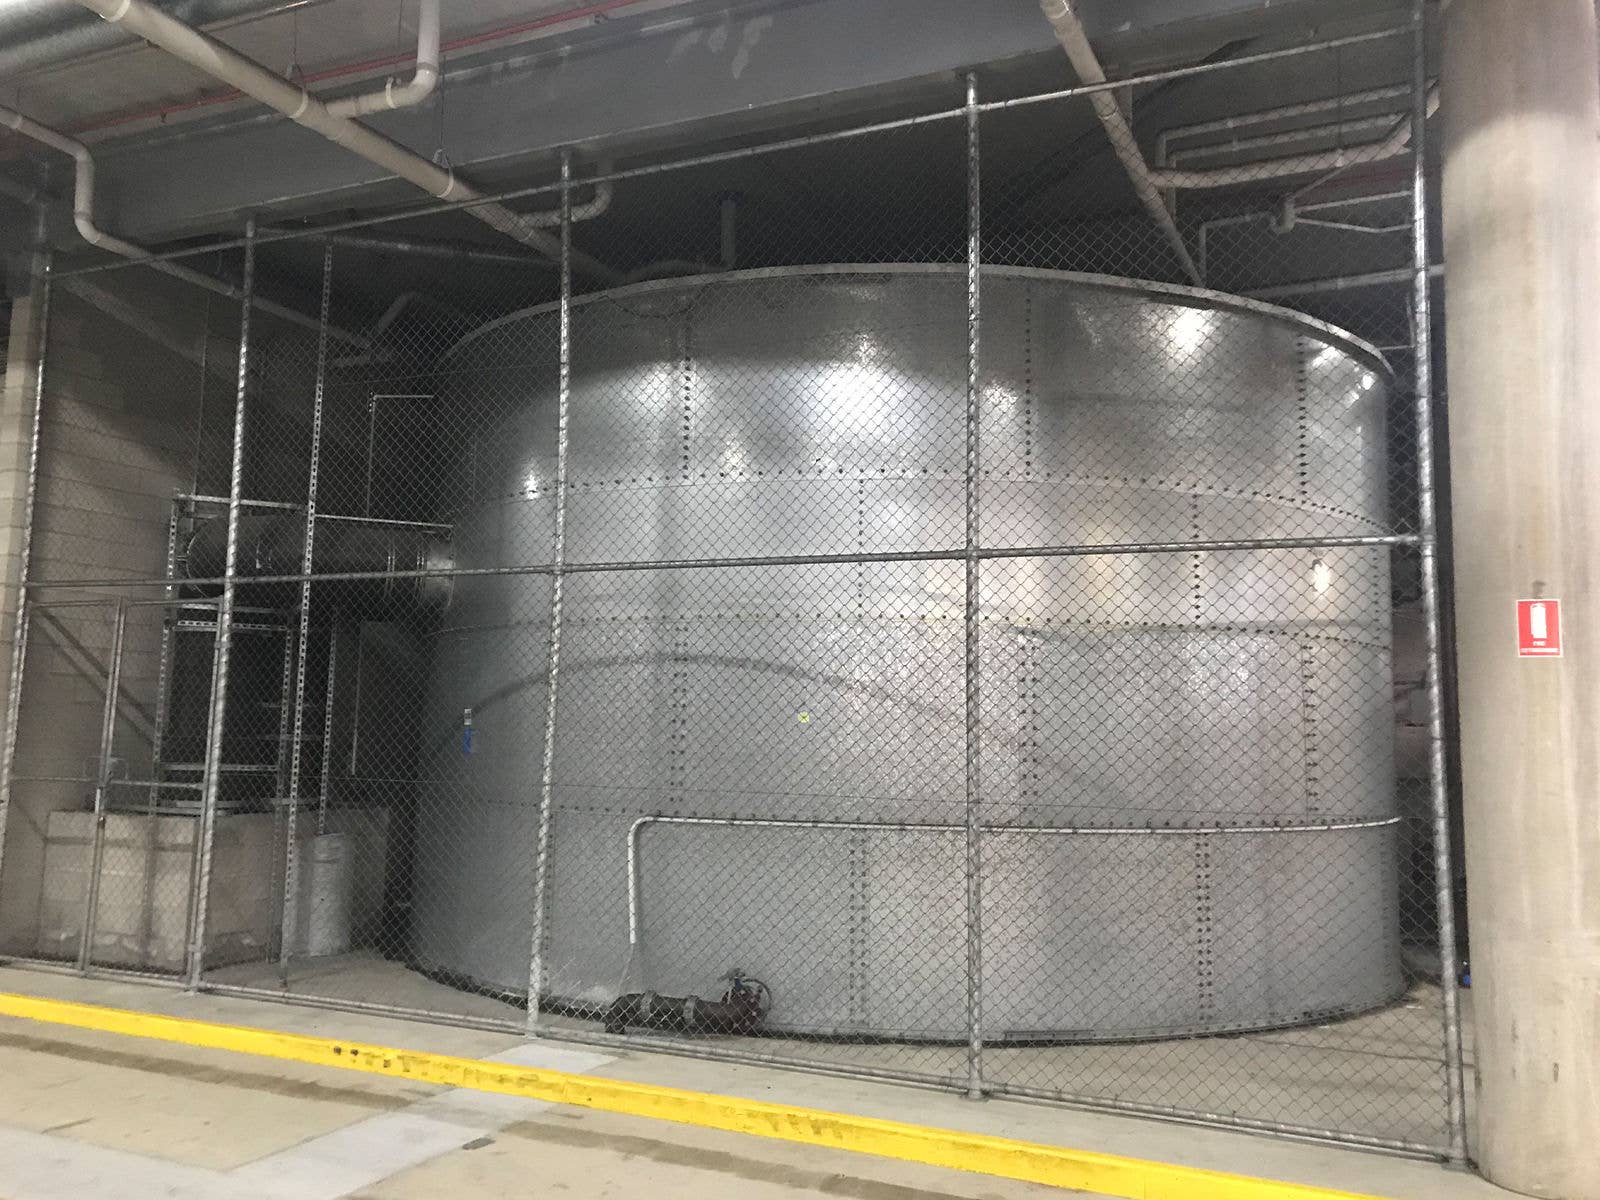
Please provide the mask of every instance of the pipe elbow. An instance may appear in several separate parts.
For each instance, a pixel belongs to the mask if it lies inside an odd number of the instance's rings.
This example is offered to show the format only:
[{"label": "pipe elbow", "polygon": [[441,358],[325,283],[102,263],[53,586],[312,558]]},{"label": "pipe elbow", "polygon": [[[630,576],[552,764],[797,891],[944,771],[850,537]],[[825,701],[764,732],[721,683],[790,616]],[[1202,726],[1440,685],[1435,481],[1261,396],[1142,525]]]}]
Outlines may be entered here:
[{"label": "pipe elbow", "polygon": [[441,74],[438,63],[419,62],[412,77],[403,82],[393,77],[387,80],[381,90],[342,98],[327,102],[327,110],[336,117],[355,118],[380,112],[415,106],[430,97],[437,88]]},{"label": "pipe elbow", "polygon": [[436,89],[440,78],[440,68],[437,62],[418,61],[412,79],[397,86],[392,78],[385,86],[385,100],[390,109],[416,105],[431,96]]},{"label": "pipe elbow", "polygon": [[94,224],[92,214],[76,208],[73,214],[74,227],[85,242],[98,248],[104,245],[107,235]]}]

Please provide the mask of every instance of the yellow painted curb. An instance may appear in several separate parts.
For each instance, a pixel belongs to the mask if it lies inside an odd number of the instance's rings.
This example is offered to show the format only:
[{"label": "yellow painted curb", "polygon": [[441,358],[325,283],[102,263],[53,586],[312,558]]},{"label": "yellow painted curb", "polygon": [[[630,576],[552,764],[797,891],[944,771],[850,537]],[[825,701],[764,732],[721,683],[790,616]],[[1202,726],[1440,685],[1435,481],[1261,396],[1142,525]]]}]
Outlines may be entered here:
[{"label": "yellow painted curb", "polygon": [[0,1015],[187,1045],[347,1069],[446,1086],[467,1088],[861,1153],[1136,1200],[1376,1200],[1352,1193],[945,1129],[637,1083],[333,1039],[214,1023],[0,992]]}]

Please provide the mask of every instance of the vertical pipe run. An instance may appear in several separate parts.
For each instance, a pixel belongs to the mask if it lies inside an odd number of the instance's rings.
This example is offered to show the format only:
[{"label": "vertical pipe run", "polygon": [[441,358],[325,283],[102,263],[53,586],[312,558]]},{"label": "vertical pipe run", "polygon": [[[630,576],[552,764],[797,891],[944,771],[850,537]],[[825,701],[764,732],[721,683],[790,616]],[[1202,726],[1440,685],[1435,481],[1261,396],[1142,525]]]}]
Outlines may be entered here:
[{"label": "vertical pipe run", "polygon": [[10,666],[3,740],[0,744],[0,862],[2,866],[14,769],[25,660],[31,612],[28,590],[35,504],[36,500],[51,296],[51,259],[47,240],[46,213],[41,207],[38,220],[34,266],[39,282],[38,348],[35,356],[34,401],[18,553],[17,603],[12,634],[12,658]]},{"label": "vertical pipe run", "polygon": [[92,851],[86,883],[78,962],[78,971],[86,973],[91,961],[91,953],[97,925],[99,894],[105,847],[106,800],[114,740],[127,613],[125,600],[119,598],[115,604],[102,716],[102,723],[93,804]]},{"label": "vertical pipe run", "polygon": [[982,1045],[982,893],[981,796],[980,579],[981,573],[979,488],[980,440],[979,342],[980,338],[980,275],[981,253],[979,117],[976,75],[969,72],[966,82],[967,136],[967,338],[965,498],[965,838],[964,859],[966,923],[966,1010],[968,1037],[966,1098],[983,1098]]},{"label": "vertical pipe run", "polygon": [[[311,616],[311,575],[313,561],[323,420],[334,243],[326,240],[324,247],[313,400],[313,417],[303,538],[302,573],[298,610],[299,620],[293,691],[293,716],[287,796],[284,888],[280,942],[280,962],[285,978],[298,925],[298,820],[304,742],[306,662]],[[330,758],[331,747],[324,740],[322,753],[325,765]]]},{"label": "vertical pipe run", "polygon": [[544,937],[546,921],[546,878],[551,825],[555,731],[561,651],[568,462],[571,361],[571,149],[562,152],[561,169],[560,283],[558,364],[557,447],[553,521],[550,618],[547,657],[547,678],[536,851],[533,884],[534,900],[527,1005],[527,1032],[538,1033],[544,976]]},{"label": "vertical pipe run", "polygon": [[1426,0],[1413,0],[1412,232],[1413,248],[1412,307],[1420,568],[1425,627],[1430,799],[1433,839],[1446,1089],[1449,1160],[1464,1163],[1467,1153],[1458,985],[1457,943],[1444,730],[1433,428],[1432,422],[1433,372],[1425,129],[1428,100],[1426,52]]},{"label": "vertical pipe run", "polygon": [[246,225],[234,425],[223,588],[218,609],[209,719],[203,781],[195,883],[191,909],[193,913],[188,959],[188,989],[197,990],[201,981],[218,801],[221,781],[236,574],[250,362],[250,341],[254,288],[256,220],[252,215]]}]

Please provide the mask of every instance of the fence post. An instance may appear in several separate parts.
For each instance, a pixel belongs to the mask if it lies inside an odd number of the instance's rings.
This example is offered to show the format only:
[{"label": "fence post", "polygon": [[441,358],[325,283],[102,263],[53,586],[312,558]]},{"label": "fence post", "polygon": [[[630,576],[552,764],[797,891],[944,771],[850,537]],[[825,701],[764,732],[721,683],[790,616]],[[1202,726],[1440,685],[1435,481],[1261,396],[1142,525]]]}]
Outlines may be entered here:
[{"label": "fence post", "polygon": [[[280,954],[282,976],[286,981],[293,940],[298,930],[299,870],[297,839],[305,715],[306,658],[311,616],[311,589],[323,421],[329,321],[333,265],[333,242],[324,242],[321,297],[317,338],[311,440],[303,538],[298,630],[293,688],[293,710],[286,818],[285,865]],[[331,757],[331,745],[325,735],[322,751],[325,766]],[[330,633],[330,665],[334,654],[334,634]]]},{"label": "fence post", "polygon": [[1414,376],[1421,587],[1425,622],[1430,801],[1434,848],[1435,900],[1437,915],[1450,1161],[1465,1162],[1467,1154],[1465,1105],[1457,969],[1456,923],[1445,751],[1432,407],[1433,377],[1425,132],[1427,99],[1425,0],[1413,0],[1412,235]]},{"label": "fence post", "polygon": [[101,877],[104,861],[106,810],[106,795],[110,778],[110,766],[114,742],[127,613],[126,599],[120,598],[115,601],[111,642],[106,674],[106,684],[93,804],[92,852],[85,885],[84,909],[77,966],[80,973],[87,973],[92,960],[92,946],[97,925]]},{"label": "fence post", "polygon": [[218,613],[199,829],[188,960],[187,982],[190,990],[196,990],[201,982],[218,799],[221,780],[237,558],[250,362],[250,341],[254,283],[256,222],[253,216],[246,223],[237,380],[223,588]]},{"label": "fence post", "polygon": [[965,434],[965,836],[964,859],[966,926],[967,1099],[983,1098],[982,968],[983,964],[982,891],[981,737],[980,516],[979,498],[980,430],[979,352],[981,315],[980,294],[981,254],[979,114],[976,75],[969,72],[966,81],[967,222],[967,358]]},{"label": "fence post", "polygon": [[563,150],[561,162],[561,231],[556,462],[554,488],[551,588],[544,729],[540,780],[537,837],[533,884],[534,898],[526,1024],[529,1034],[537,1032],[545,970],[544,953],[547,865],[550,839],[558,681],[560,671],[565,550],[571,362],[571,151]]},{"label": "fence post", "polygon": [[34,262],[39,279],[38,341],[35,362],[33,411],[18,551],[17,602],[12,633],[12,648],[3,739],[0,743],[0,868],[3,864],[6,830],[14,768],[30,613],[29,576],[42,423],[43,399],[47,357],[51,292],[51,255],[46,246],[45,214],[41,209],[37,233],[39,249]]}]

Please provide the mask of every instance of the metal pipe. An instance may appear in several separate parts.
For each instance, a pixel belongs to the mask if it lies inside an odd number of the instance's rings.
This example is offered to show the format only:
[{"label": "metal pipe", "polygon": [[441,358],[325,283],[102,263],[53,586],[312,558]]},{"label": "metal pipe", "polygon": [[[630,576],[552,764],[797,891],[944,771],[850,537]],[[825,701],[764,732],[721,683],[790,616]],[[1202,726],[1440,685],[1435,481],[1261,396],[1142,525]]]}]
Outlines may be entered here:
[{"label": "metal pipe", "polygon": [[1169,158],[1170,142],[1213,133],[1229,132],[1275,121],[1344,110],[1349,107],[1408,98],[1412,92],[1409,84],[1396,84],[1316,100],[1257,110],[1217,119],[1172,127],[1160,131],[1157,136],[1157,160],[1164,165],[1173,160]]},{"label": "metal pipe", "polygon": [[[1382,41],[1409,34],[1409,24],[1305,43],[1259,53],[1141,74],[1095,85],[1084,85],[980,103],[980,112],[992,112],[1089,96],[1102,91],[1114,91],[1243,68]],[[616,182],[745,159],[964,118],[964,105],[947,109],[704,154],[617,170],[591,177],[588,183]],[[317,230],[319,236],[365,229],[471,207],[454,201],[332,223]],[[497,191],[479,197],[477,203],[499,202],[557,193],[559,184],[544,183]],[[152,254],[152,259],[170,260],[239,247],[243,240],[233,238]],[[90,265],[59,273],[60,278],[93,274],[114,268],[107,265]],[[260,235],[258,245],[298,238],[302,233],[281,231]]]},{"label": "metal pipe", "polygon": [[[610,208],[614,192],[614,182],[608,176],[612,165],[608,162],[600,164],[599,173],[602,177],[593,182],[591,199],[581,204],[570,203],[570,177],[569,182],[567,209],[568,225],[591,220],[604,214]],[[553,209],[520,214],[526,223],[539,228],[559,228],[562,224],[563,209],[559,206]]]},{"label": "metal pipe", "polygon": [[1024,96],[986,102],[979,106],[982,111],[1008,109],[1068,99],[1101,91],[1112,91],[1242,68],[1304,55],[1352,47],[1409,35],[1411,27],[1408,23],[1240,56],[1198,63],[1187,66],[1151,71],[1093,85],[1087,84]]},{"label": "metal pipe", "polygon": [[[73,220],[76,230],[88,244],[124,258],[144,262],[162,273],[233,300],[244,302],[245,291],[216,277],[161,258],[143,247],[117,237],[101,229],[94,221],[95,166],[91,152],[83,143],[37,122],[12,109],[0,106],[0,123],[24,136],[69,156],[74,160]],[[265,299],[252,296],[249,302],[262,311],[304,328],[317,329],[316,320],[298,311]],[[340,339],[368,350],[372,347],[369,338],[343,330],[337,330]]]},{"label": "metal pipe", "polygon": [[105,845],[106,801],[110,778],[110,765],[114,742],[118,698],[126,623],[126,605],[119,599],[115,605],[106,683],[92,813],[94,817],[90,861],[86,880],[78,964],[80,972],[88,972],[97,923],[100,885]]},{"label": "metal pipe", "polygon": [[[348,117],[337,115],[313,95],[221,42],[177,20],[147,0],[78,0],[82,5],[160,47],[194,67],[228,83],[307,128],[440,199],[463,202],[464,211],[498,231],[553,259],[561,254],[558,241],[500,204],[489,202],[483,194],[442,167]],[[617,279],[617,273],[585,255],[573,254],[574,264],[593,276],[609,282]]]},{"label": "metal pipe", "polygon": [[187,976],[191,990],[197,989],[202,975],[217,808],[220,791],[235,592],[235,582],[250,371],[251,323],[255,267],[255,218],[247,219],[244,265],[244,301],[241,305],[239,352],[228,514],[228,532],[224,563],[223,588],[218,611],[200,821],[192,923]]},{"label": "metal pipe", "polygon": [[[97,776],[91,775],[67,776],[59,775],[28,775],[15,777],[20,781],[46,783],[94,784]],[[131,787],[151,785],[154,781],[126,777],[121,781]],[[197,783],[173,783],[167,786],[184,789],[198,789],[201,785]],[[132,608],[133,604],[128,604],[124,607]]]},{"label": "metal pipe", "polygon": [[[642,0],[593,0],[588,3],[495,28],[452,38],[440,44],[442,54],[526,35],[534,35],[561,25],[604,16],[619,9],[646,2]],[[97,131],[144,121],[168,124],[172,116],[238,100],[241,93],[231,89],[147,109],[97,118],[88,127]],[[403,65],[413,59],[403,52],[343,63],[313,71],[304,76],[304,82],[311,83],[371,73],[386,67]],[[331,0],[284,0],[273,12],[286,12]],[[469,67],[450,73],[449,77],[465,81],[484,71],[485,67]],[[496,69],[521,65],[517,60],[496,65]],[[232,22],[216,26],[226,28]]]},{"label": "metal pipe", "polygon": [[965,1010],[967,1030],[966,1099],[983,1099],[982,943],[981,740],[981,561],[978,554],[980,544],[981,410],[980,367],[982,231],[980,195],[980,123],[975,72],[966,78],[967,134],[967,327],[965,430],[965,498],[964,665],[965,701],[964,888],[966,952]]},{"label": "metal pipe", "polygon": [[[1396,122],[1387,137],[1351,148],[1342,148],[1209,169],[1161,168],[1150,173],[1153,184],[1161,188],[1188,190],[1212,189],[1257,182],[1322,171],[1340,171],[1352,166],[1386,160],[1408,153],[1412,139],[1412,119],[1409,114]],[[1438,93],[1429,92],[1425,105],[1425,114],[1430,115],[1438,108]]]},{"label": "metal pipe", "polygon": [[[333,522],[350,522],[377,526],[388,525],[449,531],[453,527],[447,523],[404,519],[372,517],[358,514],[338,514],[319,511],[316,515],[318,521]],[[243,498],[241,502],[242,507],[272,509],[287,511],[303,511],[303,506],[292,502]],[[228,502],[228,497],[189,493],[179,493],[175,500],[224,505]]]},{"label": "metal pipe", "polygon": [[[1314,138],[1340,137],[1359,133],[1392,132],[1398,122],[1409,120],[1408,115],[1386,113],[1373,116],[1316,125],[1303,126],[1244,138],[1238,138],[1170,151],[1162,167],[1174,166],[1194,158],[1264,149],[1275,149]],[[1257,164],[1246,162],[1214,168],[1218,170],[1243,170]]]},{"label": "metal pipe", "polygon": [[[376,571],[391,581],[383,586],[323,589],[323,598],[336,589],[344,607],[370,612],[401,606],[409,608],[443,604],[448,598],[448,588],[412,586],[406,589],[394,586],[402,577],[395,572],[407,566],[449,570],[453,558],[448,538],[433,529],[405,524],[370,524],[364,520],[326,524],[315,539],[318,571],[305,566],[305,518],[297,512],[248,513],[240,519],[236,582],[250,585],[254,602],[285,609],[296,603],[286,595],[274,595],[263,579],[293,571],[303,585],[310,578],[331,582],[334,574]],[[226,551],[227,521],[218,516],[199,522],[187,546],[186,568],[200,578],[220,571]]]},{"label": "metal pipe", "polygon": [[[1373,233],[1397,232],[1410,228],[1410,224],[1381,227],[1362,226],[1305,217],[1302,214],[1347,208],[1362,204],[1411,199],[1410,190],[1384,192],[1361,196],[1353,196],[1305,204],[1288,202],[1297,224],[1343,228]],[[1275,233],[1282,233],[1279,212],[1255,211],[1210,219],[1199,223],[1197,235],[1197,260],[1203,273],[1208,272],[1209,243],[1212,230],[1267,221]]]},{"label": "metal pipe", "polygon": [[[639,945],[642,927],[640,898],[641,886],[638,867],[640,835],[651,824],[885,832],[966,834],[967,824],[690,816],[651,814],[636,818],[629,826],[625,854],[626,861],[630,948]],[[1211,826],[1185,828],[1161,826],[1040,826],[984,825],[980,831],[986,835],[1116,837],[1131,836],[1184,837],[1313,833],[1383,828],[1400,824],[1401,816],[1374,819],[1267,825]]]},{"label": "metal pipe", "polygon": [[[16,76],[128,44],[130,39],[113,25],[95,21],[37,34],[25,39],[0,38],[0,76],[12,81]],[[281,0],[177,0],[169,9],[175,17],[198,26],[214,26],[261,13],[280,11],[286,7]]]},{"label": "metal pipe", "polygon": [[[1418,542],[1415,534],[1384,534],[1316,537],[1087,544],[1053,546],[979,547],[976,554],[982,559],[1078,557],[1180,553],[1407,546]],[[719,568],[961,561],[967,556],[963,548],[941,550],[649,560],[566,562],[562,569],[564,574]],[[551,564],[525,564],[513,566],[482,568],[432,567],[386,571],[251,576],[251,583],[270,584],[299,583],[308,578],[329,583],[408,578],[488,578],[553,573]],[[160,584],[161,580],[98,579],[29,583],[30,591],[100,587],[132,587]],[[221,585],[222,577],[189,580],[196,585]]]},{"label": "metal pipe", "polygon": [[1425,133],[1428,114],[1426,88],[1426,0],[1413,0],[1413,233],[1412,290],[1420,574],[1425,634],[1425,674],[1430,800],[1432,822],[1442,1010],[1442,1034],[1446,1073],[1450,1161],[1466,1162],[1467,1140],[1457,969],[1456,922],[1454,903],[1454,856],[1451,845],[1445,745],[1441,619],[1437,557],[1437,525],[1433,425],[1432,327]]},{"label": "metal pipe", "polygon": [[332,100],[327,105],[329,113],[341,117],[355,117],[419,104],[434,92],[439,79],[441,65],[440,42],[440,0],[419,0],[415,68],[410,80],[400,84],[395,77],[389,77],[381,88]]},{"label": "metal pipe", "polygon": [[[1240,294],[1252,299],[1273,300],[1323,292],[1341,291],[1367,287],[1403,284],[1409,286],[1413,280],[1414,273],[1411,267],[1360,274],[1298,281],[1249,290]],[[1426,268],[1427,275],[1431,278],[1443,277],[1444,264],[1435,264]]]},{"label": "metal pipe", "polygon": [[[324,243],[320,308],[321,326],[317,346],[315,378],[313,388],[313,414],[303,537],[302,572],[299,600],[299,628],[294,678],[290,771],[287,792],[285,866],[282,928],[280,934],[280,962],[285,982],[294,939],[298,934],[299,871],[298,848],[299,801],[304,740],[306,661],[311,619],[311,596],[327,360],[327,322],[330,311],[334,255],[332,242]],[[322,751],[325,761],[330,751],[325,741]]]},{"label": "metal pipe", "polygon": [[371,515],[375,462],[375,446],[378,400],[433,400],[432,393],[370,393],[368,400],[368,436],[365,460],[363,514],[364,518]]},{"label": "metal pipe", "polygon": [[527,1004],[527,1032],[538,1031],[544,972],[544,945],[548,856],[551,827],[556,726],[561,655],[566,516],[568,486],[572,332],[571,321],[570,195],[571,151],[562,152],[560,301],[559,306],[558,381],[551,587],[545,705],[534,879],[534,907]]},{"label": "metal pipe", "polygon": [[45,378],[48,346],[51,291],[51,260],[47,245],[46,213],[40,209],[37,219],[35,254],[31,265],[38,305],[38,327],[33,394],[33,410],[16,561],[18,571],[5,720],[0,747],[0,868],[3,862],[17,743],[17,728],[20,712],[31,611],[29,571],[32,559],[33,529],[37,495]]},{"label": "metal pipe", "polygon": [[1319,218],[1297,217],[1296,225],[1367,235],[1386,235],[1411,232],[1410,222],[1384,226],[1367,225],[1356,222],[1332,221]]},{"label": "metal pipe", "polygon": [[[1130,120],[1109,90],[1089,91],[1090,101],[1141,203],[1163,233],[1185,273],[1194,283],[1201,284],[1203,280],[1160,190],[1164,185],[1145,162]],[[1107,84],[1106,77],[1083,28],[1069,0],[1040,0],[1041,9],[1054,30],[1057,38],[1082,83],[1094,87]]]},{"label": "metal pipe", "polygon": [[282,233],[292,237],[316,236],[335,246],[364,250],[375,253],[407,255],[457,263],[477,263],[509,266],[521,269],[553,267],[557,265],[544,258],[512,252],[494,250],[465,243],[407,238],[389,238],[348,233],[327,234],[315,229],[302,230],[273,230],[274,234]]}]

